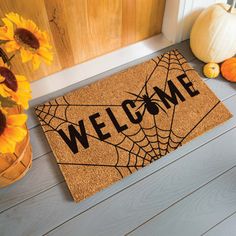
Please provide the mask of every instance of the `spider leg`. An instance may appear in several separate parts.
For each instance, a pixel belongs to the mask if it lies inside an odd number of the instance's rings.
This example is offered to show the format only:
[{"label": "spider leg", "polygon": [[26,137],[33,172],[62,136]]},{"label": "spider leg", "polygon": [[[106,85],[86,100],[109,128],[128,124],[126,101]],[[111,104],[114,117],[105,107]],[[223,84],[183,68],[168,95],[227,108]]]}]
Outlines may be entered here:
[{"label": "spider leg", "polygon": [[165,112],[167,116],[167,113],[160,104],[159,104],[155,102],[155,103],[163,112],[164,110],[164,114]]},{"label": "spider leg", "polygon": [[145,106],[145,102],[143,102],[136,110],[140,109],[144,104]]},{"label": "spider leg", "polygon": [[145,86],[144,84],[146,95],[150,98],[151,98],[157,93],[153,93],[150,97],[147,89],[147,83],[150,78],[147,77],[149,76],[146,77]]},{"label": "spider leg", "polygon": [[155,95],[156,95],[155,91],[150,97],[151,98]]},{"label": "spider leg", "polygon": [[152,101],[162,102],[160,101],[162,100],[156,99],[152,99]]},{"label": "spider leg", "polygon": [[142,114],[142,118],[144,115],[146,110],[146,106],[145,106]]},{"label": "spider leg", "polygon": [[145,91],[147,96],[149,97],[149,95],[147,89],[148,76],[147,75],[146,79],[144,87],[145,87]]},{"label": "spider leg", "polygon": [[140,102],[144,100],[142,99],[137,99],[133,100],[130,101],[133,101],[138,102],[136,101]]},{"label": "spider leg", "polygon": [[142,97],[138,95],[131,92],[127,92],[127,93],[132,95],[138,98],[142,99]]}]

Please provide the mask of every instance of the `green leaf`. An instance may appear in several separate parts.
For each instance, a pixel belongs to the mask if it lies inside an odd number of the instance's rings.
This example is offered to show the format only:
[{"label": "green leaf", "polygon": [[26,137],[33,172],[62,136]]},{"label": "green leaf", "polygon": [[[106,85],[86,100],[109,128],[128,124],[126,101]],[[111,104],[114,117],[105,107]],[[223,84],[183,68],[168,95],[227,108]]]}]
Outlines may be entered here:
[{"label": "green leaf", "polygon": [[6,62],[8,66],[11,66],[11,60],[14,58],[15,54],[14,54],[9,58],[8,56],[2,48],[0,48],[0,56],[3,60],[5,64]]},{"label": "green leaf", "polygon": [[0,45],[3,44],[4,44],[10,41],[11,40],[0,40]]},{"label": "green leaf", "polygon": [[0,49],[0,56],[3,60],[4,63],[7,63],[8,59],[8,57],[4,50],[1,48]]},{"label": "green leaf", "polygon": [[2,107],[12,107],[18,104],[15,103],[17,102],[15,102],[8,97],[4,97],[0,95],[0,103]]},{"label": "green leaf", "polygon": [[15,54],[13,54],[6,62],[8,66],[11,66],[11,60],[14,58]]}]

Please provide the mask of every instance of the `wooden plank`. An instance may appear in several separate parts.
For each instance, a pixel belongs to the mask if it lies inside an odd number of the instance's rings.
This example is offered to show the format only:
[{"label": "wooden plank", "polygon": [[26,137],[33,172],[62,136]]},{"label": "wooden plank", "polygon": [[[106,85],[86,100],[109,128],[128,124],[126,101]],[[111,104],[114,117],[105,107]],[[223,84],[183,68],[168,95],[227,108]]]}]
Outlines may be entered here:
[{"label": "wooden plank", "polygon": [[233,212],[233,213],[225,218],[218,222],[206,231],[203,235],[206,236],[213,236],[232,235],[236,235],[236,228],[235,224],[236,220],[236,212]]},{"label": "wooden plank", "polygon": [[[22,74],[26,74],[30,81],[38,79],[60,70],[112,51],[116,49],[152,36],[152,35],[161,33],[161,29],[164,10],[165,0],[133,0],[134,4],[129,4],[129,0],[68,0],[64,1],[58,0],[40,0],[36,1],[32,0],[1,0],[0,18],[7,13],[13,11],[18,13],[26,18],[32,19],[38,25],[40,29],[45,30],[49,33],[53,47],[54,60],[51,66],[42,65],[38,71],[32,71],[30,63],[22,65],[19,55],[14,60],[16,71]],[[134,23],[129,22],[134,20],[126,16],[135,9],[135,14]],[[122,40],[125,38],[129,40]]]},{"label": "wooden plank", "polygon": [[[195,235],[202,235],[209,227],[209,225],[215,224],[225,217],[226,217],[236,210],[236,182],[234,181],[236,177],[236,165],[234,165],[232,169],[216,178],[215,180],[205,185],[199,190],[193,193],[180,201],[173,206],[149,221],[128,235],[141,235],[180,235],[184,236]],[[234,223],[234,229],[231,224],[231,228],[229,231],[223,226],[224,231],[220,235],[235,235],[231,230],[235,232],[235,220]],[[236,150],[235,150],[229,154],[235,156]],[[222,158],[224,158],[224,152],[221,152]],[[234,142],[230,142],[232,147]],[[214,150],[211,154],[213,158]],[[216,233],[211,235],[217,235]]]},{"label": "wooden plank", "polygon": [[[148,220],[153,216],[161,213],[177,202],[216,177],[236,165],[236,148],[231,141],[236,138],[236,129],[233,130],[218,138],[201,148],[188,155],[182,160],[174,163],[132,186],[125,191],[116,195],[92,209],[74,218],[56,229],[51,235],[72,235],[79,229],[80,235],[124,235]],[[194,220],[191,221],[197,208],[196,206],[200,199],[196,199],[196,204],[192,201],[187,206],[195,205],[192,214],[188,215],[187,209],[183,210],[184,201],[178,209],[179,214],[175,213],[169,214],[160,223],[157,219],[152,225],[152,229],[143,231],[139,235],[150,235],[153,231],[155,235],[175,235],[174,232],[178,235],[191,235],[194,231],[189,232],[194,225]],[[232,188],[228,196],[226,191],[221,194],[226,198],[215,199],[216,202],[211,204],[207,203],[200,207],[199,217],[205,206],[208,210],[212,208],[216,208],[218,203],[222,211],[224,205],[220,200],[228,202],[227,215],[231,207],[235,208],[236,198],[235,183],[232,178],[230,184]],[[219,186],[215,191],[208,191],[217,196],[217,191],[221,191]],[[183,222],[179,219],[186,211],[186,217]],[[224,189],[223,184],[218,184],[224,190],[230,189],[228,184]],[[195,231],[199,225],[196,222],[201,219],[196,219],[195,223]],[[211,197],[205,196],[207,202],[210,199],[214,201]],[[161,231],[163,223],[166,231]],[[186,226],[188,219],[192,224]],[[203,222],[206,222],[207,217],[203,217]],[[201,234],[196,231],[196,236]],[[179,221],[181,222],[177,228],[177,226]],[[187,233],[183,232],[186,228]],[[233,175],[236,176],[236,170]],[[172,217],[177,214],[176,218]],[[212,215],[214,214],[214,209]]]},{"label": "wooden plank", "polygon": [[6,188],[1,189],[0,194],[0,212],[4,211],[9,208],[24,201],[29,198],[38,194],[46,189],[48,189],[63,181],[62,175],[58,168],[52,153],[44,155],[44,157],[35,160],[31,169],[23,179],[10,186]]},{"label": "wooden plank", "polygon": [[[73,51],[68,32],[68,28],[75,28],[77,24],[74,24],[74,22],[67,21],[66,14],[67,9],[68,5],[65,4],[65,1],[51,0],[50,1],[44,0],[44,2],[45,8],[47,12],[47,16],[52,34],[54,39],[55,45],[56,50],[58,55],[62,55],[59,58],[61,68],[64,68],[69,67],[75,64],[74,59]],[[70,24],[70,27],[68,27],[68,24]]]},{"label": "wooden plank", "polygon": [[33,158],[34,159],[35,159],[47,153],[51,152],[51,149],[46,139],[42,129],[41,126],[38,126],[30,130],[30,141],[32,146]]},{"label": "wooden plank", "polygon": [[215,79],[210,79],[206,81],[205,81],[207,85],[211,88],[220,100],[224,100],[234,95],[236,91],[236,85],[235,83],[231,83],[222,78],[221,78],[214,80]]},{"label": "wooden plank", "polygon": [[122,37],[121,41],[122,45],[127,45],[136,40],[136,1],[130,0],[122,0]]},{"label": "wooden plank", "polygon": [[86,1],[82,0],[79,1],[75,0],[68,0],[65,7],[67,7],[66,18],[66,22],[69,22],[70,26],[67,28],[73,51],[75,63],[80,63],[84,61],[95,57],[121,47],[121,38],[122,16],[122,1],[118,0],[113,1],[105,0],[90,0]]},{"label": "wooden plank", "polygon": [[[51,229],[73,217],[73,219],[56,230],[54,234],[61,235],[69,235],[77,232],[79,227],[80,235],[122,235],[136,227],[152,216],[168,207],[200,186],[224,171],[236,164],[235,153],[236,151],[232,144],[231,140],[236,139],[236,128],[225,134],[189,154],[185,155],[182,159],[171,164],[164,168],[163,161],[158,161],[134,174],[115,185],[82,202],[78,205],[65,199],[64,193],[68,199],[69,194],[64,183],[48,190],[4,212],[0,216],[0,220],[3,224],[0,227],[0,232],[7,232],[11,235],[26,235],[31,232],[33,224],[34,234],[43,234]],[[178,150],[162,160],[172,158],[179,155]],[[147,176],[141,182],[136,182],[140,176]],[[20,225],[17,229],[9,225],[16,224]],[[127,189],[127,182],[131,184],[136,183]],[[225,143],[224,149],[221,148],[223,143]],[[235,99],[230,101],[235,104]],[[94,207],[99,201],[103,201]],[[214,157],[214,162],[211,161]],[[89,211],[86,210],[92,207]]]},{"label": "wooden plank", "polygon": [[[16,236],[35,235],[43,235],[43,232],[47,232],[45,230],[52,228],[52,221],[61,222],[61,219],[65,219],[76,212],[79,208],[71,201],[69,201],[70,197],[69,190],[67,192],[67,187],[65,183],[63,183],[54,189],[53,187],[54,191],[48,191],[38,195],[35,197],[25,201],[20,204],[15,208],[11,208],[0,215],[0,228],[1,236],[18,235]],[[17,215],[14,217],[13,209],[18,209],[21,208],[21,215]],[[53,214],[58,210],[55,209],[59,209],[62,211],[58,211],[56,215]],[[10,224],[14,221],[15,223],[14,227]],[[27,206],[23,210],[22,206]],[[68,212],[63,211],[67,208]],[[52,206],[51,203],[55,203]]]},{"label": "wooden plank", "polygon": [[136,14],[136,39],[145,38],[150,37],[150,35],[154,35],[161,31],[162,26],[163,25],[159,23],[162,22],[163,16],[164,15],[165,1],[163,0],[159,1],[153,0],[149,1],[145,0],[136,0],[136,10],[135,8]]},{"label": "wooden plank", "polygon": [[36,115],[33,107],[30,107],[26,112],[26,113],[28,117],[27,121],[27,125],[28,129],[30,129],[39,125],[39,123],[38,119]]},{"label": "wooden plank", "polygon": [[202,62],[196,58],[193,60],[191,60],[191,66],[197,71],[201,78],[206,79],[206,78],[203,74],[203,66],[206,64]]},{"label": "wooden plank", "polygon": [[[225,156],[220,155],[223,151],[221,147],[221,143],[225,143],[230,146],[230,141],[235,139],[236,130],[229,132],[219,138],[215,138],[235,126],[236,122],[236,116],[234,116],[230,121],[214,130],[209,132],[165,157],[112,186],[78,204],[73,203],[69,193],[65,184],[60,184],[40,194],[25,201],[19,205],[8,210],[0,215],[0,222],[10,222],[0,227],[0,232],[8,232],[14,235],[16,229],[9,226],[12,224],[17,224],[20,217],[20,225],[17,231],[18,235],[25,235],[31,231],[33,226],[35,234],[43,234],[77,215],[82,213],[82,220],[100,222],[100,227],[104,226],[101,221],[105,216],[109,223],[115,217],[118,221],[111,223],[112,227],[104,230],[113,230],[121,234],[121,230],[129,231],[140,224],[158,211],[159,206],[160,210],[172,204],[182,196],[184,196],[219,173],[228,169],[236,162],[234,150],[234,148],[230,148],[226,149]],[[231,110],[236,115],[235,103],[236,101],[236,96],[227,99],[226,104]],[[203,156],[207,152],[211,152],[213,148],[219,154],[215,156]],[[150,199],[152,204],[141,199],[142,193],[146,193],[145,198]],[[75,223],[82,222],[79,215],[75,220],[70,221]],[[99,228],[98,224],[95,224],[94,230]],[[182,180],[190,180],[189,184]],[[214,157],[213,165],[209,165],[212,161]],[[138,207],[140,202],[143,207]],[[187,171],[183,172],[183,166]],[[133,212],[130,206],[134,206]],[[78,227],[83,227],[80,223]],[[167,199],[163,196],[169,196]],[[110,214],[115,215],[112,218]],[[130,219],[130,221],[125,220]]]}]

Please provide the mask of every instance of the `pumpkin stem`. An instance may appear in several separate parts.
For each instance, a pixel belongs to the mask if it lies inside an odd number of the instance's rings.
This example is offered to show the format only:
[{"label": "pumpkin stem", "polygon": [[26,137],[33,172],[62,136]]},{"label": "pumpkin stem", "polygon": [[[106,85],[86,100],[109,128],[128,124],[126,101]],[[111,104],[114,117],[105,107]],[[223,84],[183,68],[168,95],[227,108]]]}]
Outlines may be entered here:
[{"label": "pumpkin stem", "polygon": [[236,2],[236,0],[233,0],[233,1],[230,8],[229,8],[228,12],[231,13],[232,13],[233,10]]}]

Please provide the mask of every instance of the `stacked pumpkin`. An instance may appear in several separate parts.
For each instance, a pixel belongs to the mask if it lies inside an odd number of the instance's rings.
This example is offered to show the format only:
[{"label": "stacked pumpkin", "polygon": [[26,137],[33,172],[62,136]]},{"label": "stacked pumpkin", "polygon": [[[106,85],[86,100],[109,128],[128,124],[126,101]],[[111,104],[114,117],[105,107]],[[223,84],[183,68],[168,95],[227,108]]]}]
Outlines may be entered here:
[{"label": "stacked pumpkin", "polygon": [[193,52],[196,57],[203,62],[207,63],[203,69],[204,75],[209,78],[215,78],[219,75],[220,71],[223,77],[229,81],[236,82],[236,57],[234,57],[236,53],[236,10],[234,7],[236,0],[234,0],[231,6],[227,4],[215,4],[208,8],[203,11],[199,16],[195,22],[192,29],[190,37],[190,45]]}]

